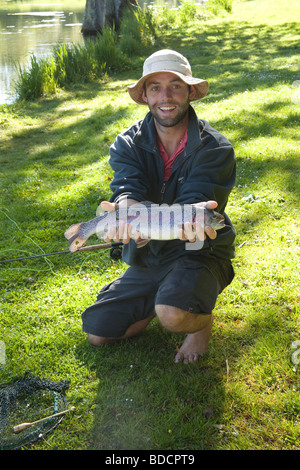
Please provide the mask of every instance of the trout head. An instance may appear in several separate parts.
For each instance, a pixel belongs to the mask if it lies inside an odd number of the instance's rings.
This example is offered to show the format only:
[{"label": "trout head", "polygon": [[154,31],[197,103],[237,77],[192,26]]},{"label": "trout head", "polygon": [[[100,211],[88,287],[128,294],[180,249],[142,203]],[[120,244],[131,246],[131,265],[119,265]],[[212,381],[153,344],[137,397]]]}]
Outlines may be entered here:
[{"label": "trout head", "polygon": [[225,227],[225,222],[224,224],[225,219],[223,215],[220,214],[215,211],[208,209],[206,209],[204,213],[204,220],[205,226],[209,226],[213,228],[214,230],[218,230],[224,227]]}]

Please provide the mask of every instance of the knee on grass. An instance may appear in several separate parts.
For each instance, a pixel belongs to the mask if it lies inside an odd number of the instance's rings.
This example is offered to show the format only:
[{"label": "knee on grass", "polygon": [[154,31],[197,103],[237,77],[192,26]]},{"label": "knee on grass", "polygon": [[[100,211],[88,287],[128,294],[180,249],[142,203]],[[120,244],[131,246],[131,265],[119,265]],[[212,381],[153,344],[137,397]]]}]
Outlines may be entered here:
[{"label": "knee on grass", "polygon": [[178,308],[166,305],[156,305],[156,313],[159,320],[162,325],[168,330],[174,333],[193,333],[200,330],[204,328],[210,323],[211,319],[211,315],[199,314],[195,314]]},{"label": "knee on grass", "polygon": [[92,345],[97,347],[103,345],[107,344],[111,344],[116,341],[112,338],[109,338],[97,336],[96,335],[88,334],[88,340]]}]

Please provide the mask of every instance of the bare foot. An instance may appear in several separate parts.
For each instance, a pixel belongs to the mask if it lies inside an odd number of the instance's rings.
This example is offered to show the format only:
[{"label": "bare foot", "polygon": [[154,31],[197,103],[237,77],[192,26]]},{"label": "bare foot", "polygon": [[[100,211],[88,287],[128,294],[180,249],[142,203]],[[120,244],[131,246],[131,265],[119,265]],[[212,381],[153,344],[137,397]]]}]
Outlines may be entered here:
[{"label": "bare foot", "polygon": [[201,330],[195,333],[188,334],[184,342],[175,357],[174,362],[177,363],[181,361],[186,364],[196,362],[200,356],[201,356],[208,350],[208,346],[212,325],[212,320],[208,326]]}]

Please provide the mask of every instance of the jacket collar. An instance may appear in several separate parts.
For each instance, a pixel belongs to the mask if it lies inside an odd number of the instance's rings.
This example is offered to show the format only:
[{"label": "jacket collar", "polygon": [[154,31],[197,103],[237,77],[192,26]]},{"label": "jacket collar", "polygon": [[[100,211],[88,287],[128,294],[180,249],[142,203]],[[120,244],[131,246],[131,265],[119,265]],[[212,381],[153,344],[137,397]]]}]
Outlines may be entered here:
[{"label": "jacket collar", "polygon": [[[141,122],[133,139],[134,144],[152,153],[157,153],[158,151],[156,141],[156,132],[153,115],[149,111],[142,122]],[[202,141],[200,133],[199,122],[196,114],[193,108],[190,105],[189,110],[188,139],[187,144],[185,150],[185,155],[189,154],[202,145]]]}]

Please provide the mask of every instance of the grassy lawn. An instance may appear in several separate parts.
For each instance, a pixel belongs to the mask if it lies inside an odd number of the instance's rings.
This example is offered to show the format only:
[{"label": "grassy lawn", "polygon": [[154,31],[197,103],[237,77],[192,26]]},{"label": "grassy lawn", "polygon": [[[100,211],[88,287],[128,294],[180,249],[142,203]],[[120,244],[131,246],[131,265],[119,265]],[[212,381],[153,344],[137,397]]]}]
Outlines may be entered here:
[{"label": "grassy lawn", "polygon": [[[0,383],[4,384],[23,376],[25,371],[57,381],[69,378],[70,387],[66,394],[69,405],[77,407],[76,413],[67,415],[59,427],[35,444],[33,448],[47,450],[77,449],[224,450],[300,449],[300,386],[297,350],[291,348],[294,341],[300,341],[299,248],[299,86],[299,42],[299,1],[234,1],[232,13],[171,29],[165,37],[165,46],[179,50],[189,58],[195,75],[209,80],[210,90],[206,99],[193,105],[197,113],[229,138],[235,147],[237,159],[237,179],[227,210],[237,230],[237,253],[234,263],[236,278],[219,299],[214,312],[215,319],[209,353],[196,365],[173,364],[174,355],[184,336],[168,333],[154,320],[141,336],[127,342],[97,349],[88,344],[81,330],[81,313],[91,303],[102,286],[125,270],[125,263],[111,260],[108,250],[86,253],[66,254],[0,265],[1,296],[0,319],[0,339],[6,346],[6,362],[0,366]],[[127,96],[126,87],[140,76],[142,57],[136,68],[98,82],[59,92],[51,99],[0,107],[1,148],[0,259],[6,259],[68,249],[63,233],[73,223],[92,219],[101,200],[109,198],[112,174],[107,160],[110,146],[116,135],[145,114],[146,108],[135,105]]]}]

